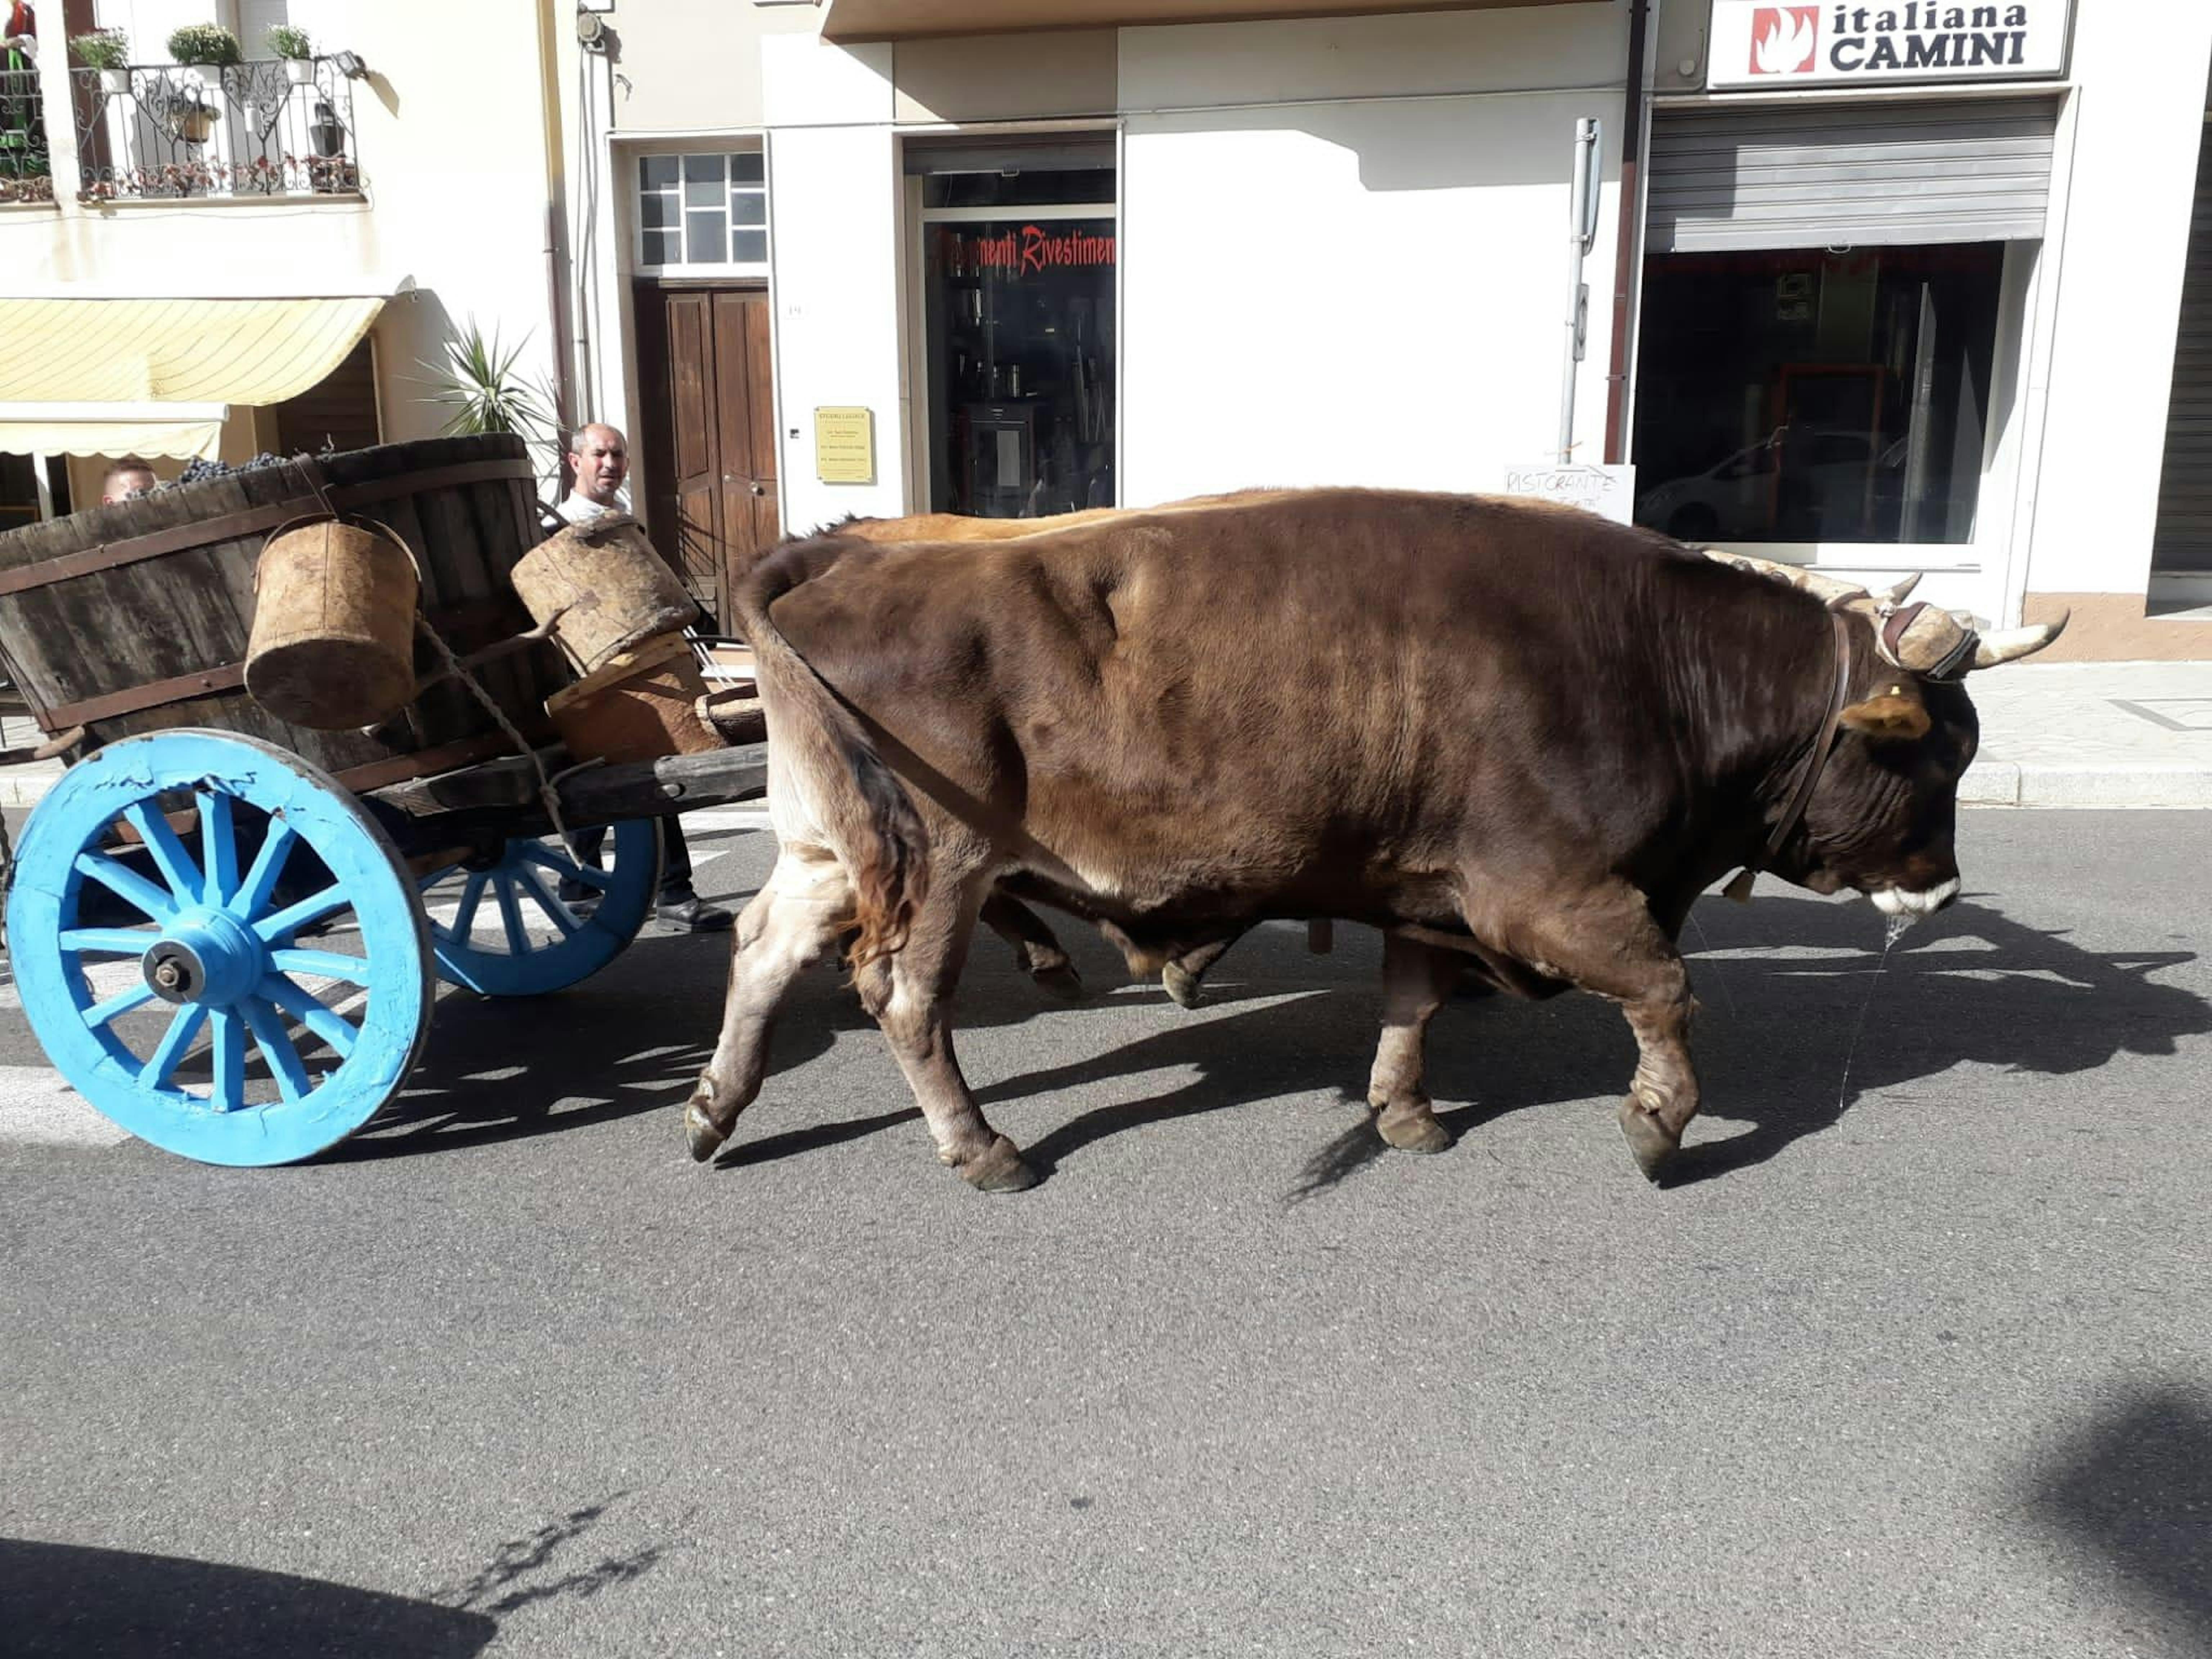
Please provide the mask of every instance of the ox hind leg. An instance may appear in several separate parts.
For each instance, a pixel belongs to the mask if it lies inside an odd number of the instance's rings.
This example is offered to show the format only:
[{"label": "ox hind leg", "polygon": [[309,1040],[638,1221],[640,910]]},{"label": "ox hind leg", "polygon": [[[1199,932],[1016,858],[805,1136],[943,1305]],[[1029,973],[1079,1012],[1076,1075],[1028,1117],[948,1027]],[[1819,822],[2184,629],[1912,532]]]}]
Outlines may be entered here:
[{"label": "ox hind leg", "polygon": [[[1556,886],[1545,892],[1543,910],[1489,911],[1472,897],[1466,907],[1468,923],[1478,937],[1504,941],[1512,955],[1548,976],[1604,996],[1620,1005],[1638,1046],[1638,1060],[1629,1095],[1622,1101],[1618,1119],[1636,1164],[1647,1178],[1656,1181],[1679,1148],[1683,1130],[1699,1106],[1699,1088],[1687,1042],[1695,1005],[1685,963],[1643,894],[1625,882],[1612,881],[1577,893]],[[1470,895],[1486,890],[1470,879]]]},{"label": "ox hind leg", "polygon": [[1383,940],[1383,1024],[1369,1086],[1369,1103],[1376,1111],[1376,1127],[1383,1140],[1395,1148],[1424,1152],[1442,1152],[1450,1145],[1450,1137],[1434,1115],[1432,1103],[1425,1087],[1425,1045],[1427,1024],[1456,983],[1463,962],[1455,953],[1388,933]]},{"label": "ox hind leg", "polygon": [[1017,1192],[1034,1185],[1036,1178],[1012,1141],[993,1131],[972,1097],[955,1056],[950,1014],[953,991],[990,882],[980,872],[963,877],[948,866],[942,848],[933,849],[932,885],[899,950],[862,968],[855,978],[864,1004],[877,1020],[927,1120],[939,1159],[981,1191]]},{"label": "ox hind leg", "polygon": [[1064,1000],[1079,1000],[1084,995],[1084,985],[1068,955],[1048,924],[1028,906],[1002,891],[994,891],[982,902],[979,919],[1014,949],[1018,963],[1039,988]]},{"label": "ox hind leg", "polygon": [[854,894],[842,866],[826,849],[788,847],[780,854],[768,880],[744,908],[732,931],[730,979],[718,1043],[687,1104],[684,1121],[690,1153],[701,1162],[713,1156],[734,1129],[738,1115],[757,1097],[765,1072],[768,1044],[775,1013],[795,976],[831,948],[853,921]]}]

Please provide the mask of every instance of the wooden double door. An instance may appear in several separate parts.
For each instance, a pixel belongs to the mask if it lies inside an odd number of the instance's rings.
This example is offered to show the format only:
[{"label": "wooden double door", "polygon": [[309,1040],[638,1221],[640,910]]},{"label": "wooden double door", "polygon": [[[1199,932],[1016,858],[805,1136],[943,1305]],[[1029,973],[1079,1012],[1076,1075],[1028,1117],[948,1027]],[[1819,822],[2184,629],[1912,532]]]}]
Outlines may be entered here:
[{"label": "wooden double door", "polygon": [[716,629],[727,629],[730,580],[781,536],[769,302],[765,289],[757,284],[686,284],[641,280],[635,294],[641,410],[635,464],[643,492],[641,502],[654,545],[672,562]]}]

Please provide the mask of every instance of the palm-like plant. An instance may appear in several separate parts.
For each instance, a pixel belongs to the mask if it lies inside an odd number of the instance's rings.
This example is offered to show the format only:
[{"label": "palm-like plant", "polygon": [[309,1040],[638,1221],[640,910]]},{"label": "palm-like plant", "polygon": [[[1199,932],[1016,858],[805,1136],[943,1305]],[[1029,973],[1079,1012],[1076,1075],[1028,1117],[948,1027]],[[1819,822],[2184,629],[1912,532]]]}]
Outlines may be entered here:
[{"label": "palm-like plant", "polygon": [[432,375],[433,393],[424,400],[447,406],[453,410],[442,429],[447,435],[515,434],[533,444],[555,445],[560,441],[553,394],[543,383],[532,383],[515,369],[528,343],[528,336],[510,349],[503,347],[495,329],[489,337],[472,319],[457,337],[446,342],[444,362],[422,364]]}]

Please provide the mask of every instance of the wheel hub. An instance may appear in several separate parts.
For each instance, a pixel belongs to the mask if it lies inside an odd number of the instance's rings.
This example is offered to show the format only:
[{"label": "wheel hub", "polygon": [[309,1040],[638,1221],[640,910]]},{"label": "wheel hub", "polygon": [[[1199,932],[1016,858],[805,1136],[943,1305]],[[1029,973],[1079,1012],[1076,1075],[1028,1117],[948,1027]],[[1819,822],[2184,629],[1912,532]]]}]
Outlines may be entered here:
[{"label": "wheel hub", "polygon": [[256,935],[226,914],[201,909],[181,915],[142,958],[142,972],[157,996],[173,1004],[201,1003],[226,1007],[243,999],[256,988],[266,969],[266,951]]}]

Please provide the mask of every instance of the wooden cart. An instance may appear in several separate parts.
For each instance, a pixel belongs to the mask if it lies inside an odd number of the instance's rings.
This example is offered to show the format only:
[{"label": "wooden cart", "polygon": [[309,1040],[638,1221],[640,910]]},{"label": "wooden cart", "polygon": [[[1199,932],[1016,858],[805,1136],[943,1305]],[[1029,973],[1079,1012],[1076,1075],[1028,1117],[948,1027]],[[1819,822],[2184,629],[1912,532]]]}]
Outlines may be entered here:
[{"label": "wooden cart", "polygon": [[[519,439],[483,436],[389,446],[234,474],[0,535],[0,657],[54,751],[75,761],[30,816],[7,876],[7,948],[27,1017],[55,1067],[98,1109],[142,1139],[205,1162],[260,1166],[307,1158],[360,1127],[401,1090],[426,1041],[438,978],[493,996],[535,995],[578,983],[619,954],[650,915],[659,876],[659,815],[761,794],[765,758],[759,744],[651,762],[575,767],[551,738],[543,705],[574,677],[550,643],[512,648],[532,626],[507,574],[543,532],[531,469]],[[255,703],[243,687],[257,557],[272,530],[319,510],[376,520],[407,542],[422,573],[422,616],[456,653],[486,654],[473,675],[504,718],[493,715],[425,641],[415,702],[374,731],[328,732],[286,725]],[[548,781],[567,827],[610,825],[599,859],[580,862],[553,832]]]}]

